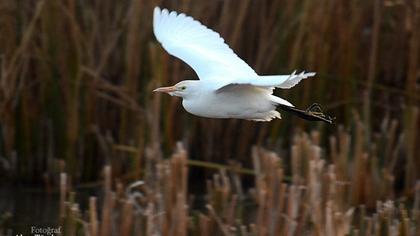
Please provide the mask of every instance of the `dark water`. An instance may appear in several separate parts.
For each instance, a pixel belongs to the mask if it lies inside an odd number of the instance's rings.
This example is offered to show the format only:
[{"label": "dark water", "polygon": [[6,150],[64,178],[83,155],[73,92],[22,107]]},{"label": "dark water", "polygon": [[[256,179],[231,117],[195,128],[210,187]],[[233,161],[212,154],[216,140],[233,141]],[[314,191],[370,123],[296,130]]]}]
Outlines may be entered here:
[{"label": "dark water", "polygon": [[59,195],[58,192],[54,193],[47,193],[41,189],[25,189],[12,186],[2,185],[0,188],[0,227],[3,231],[2,233],[10,232],[12,235],[19,234],[29,234],[32,226],[39,227],[56,227],[58,223]]},{"label": "dark water", "polygon": [[[9,185],[0,184],[0,236],[5,235],[17,235],[15,234],[31,235],[31,227],[44,228],[54,228],[58,227],[59,221],[59,192],[55,191],[48,193],[42,188],[31,188],[17,187]],[[83,213],[87,207],[89,196],[97,196],[100,203],[101,199],[101,189],[97,187],[76,189],[76,202],[81,205],[78,206]]]},{"label": "dark water", "polygon": [[[51,193],[47,193],[44,188],[31,188],[17,187],[9,185],[0,184],[0,236],[5,235],[15,235],[19,234],[26,235],[31,235],[31,227],[44,228],[55,228],[59,226],[59,192],[55,191]],[[102,188],[97,187],[81,188],[74,189],[76,193],[76,200],[82,213],[88,208],[88,200],[90,196],[94,196],[98,197],[98,204],[100,205],[102,201]],[[194,211],[203,211],[208,200],[201,194],[196,194],[191,208]],[[253,216],[256,208],[255,203],[246,198],[241,201],[241,209],[246,212],[248,216]],[[193,189],[192,186],[197,186],[192,183],[189,187]]]}]

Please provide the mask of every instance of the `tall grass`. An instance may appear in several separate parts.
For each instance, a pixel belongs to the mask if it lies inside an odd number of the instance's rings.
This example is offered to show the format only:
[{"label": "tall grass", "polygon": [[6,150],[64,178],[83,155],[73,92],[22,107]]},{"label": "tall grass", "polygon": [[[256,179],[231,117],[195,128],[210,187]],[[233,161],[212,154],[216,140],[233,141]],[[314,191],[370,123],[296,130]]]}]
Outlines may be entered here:
[{"label": "tall grass", "polygon": [[[304,235],[416,235],[420,234],[419,219],[420,181],[413,186],[413,200],[396,197],[393,186],[395,178],[389,171],[391,167],[387,164],[382,168],[381,164],[363,148],[357,153],[347,153],[348,149],[360,144],[356,141],[350,141],[352,135],[340,129],[340,133],[330,138],[333,151],[326,155],[325,148],[318,145],[319,132],[295,134],[292,147],[291,180],[286,173],[287,161],[273,152],[255,146],[252,151],[254,187],[244,192],[242,185],[236,181],[242,177],[233,169],[220,168],[207,182],[207,189],[203,199],[197,199],[187,191],[187,183],[189,164],[186,150],[180,144],[171,158],[156,160],[151,156],[147,159],[154,163],[154,167],[144,180],[125,185],[117,180],[111,182],[110,166],[105,166],[104,197],[103,206],[99,209],[95,198],[91,198],[88,214],[81,214],[78,206],[72,197],[71,191],[65,193],[61,204],[66,206],[62,217],[67,235]],[[206,208],[193,208],[198,202]],[[98,220],[98,210],[102,213],[102,218]],[[332,160],[329,165],[326,159]]]}]

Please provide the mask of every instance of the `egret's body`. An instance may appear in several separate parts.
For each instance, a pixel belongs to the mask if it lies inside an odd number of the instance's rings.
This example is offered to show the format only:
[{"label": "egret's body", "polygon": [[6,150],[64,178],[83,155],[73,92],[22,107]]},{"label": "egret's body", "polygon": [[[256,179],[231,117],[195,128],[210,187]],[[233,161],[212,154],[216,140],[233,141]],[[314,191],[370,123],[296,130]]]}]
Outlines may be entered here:
[{"label": "egret's body", "polygon": [[[197,95],[190,98],[188,97],[184,98],[182,104],[187,111],[195,115],[211,118],[235,118],[240,119],[263,120],[275,118],[281,116],[275,109],[277,104],[270,98],[274,97],[267,90],[248,85],[245,85],[240,87],[233,86],[229,88],[224,88],[223,91],[215,92],[211,89],[205,86],[197,86]],[[202,81],[196,81],[199,83]],[[212,104],[218,104],[216,105],[210,105]]]},{"label": "egret's body", "polygon": [[281,118],[279,112],[275,110],[276,106],[294,108],[290,102],[272,95],[274,87],[287,89],[292,87],[304,79],[314,75],[316,73],[306,73],[286,75],[260,76],[246,63],[235,54],[224,41],[219,34],[207,28],[199,22],[188,16],[156,7],[154,11],[153,28],[156,37],[168,53],[179,58],[191,66],[197,74],[200,80],[184,80],[173,86],[155,89],[156,92],[166,92],[173,96],[178,96],[183,99],[182,105],[188,112],[198,116],[213,118],[234,118],[261,121],[267,121],[277,118]]}]

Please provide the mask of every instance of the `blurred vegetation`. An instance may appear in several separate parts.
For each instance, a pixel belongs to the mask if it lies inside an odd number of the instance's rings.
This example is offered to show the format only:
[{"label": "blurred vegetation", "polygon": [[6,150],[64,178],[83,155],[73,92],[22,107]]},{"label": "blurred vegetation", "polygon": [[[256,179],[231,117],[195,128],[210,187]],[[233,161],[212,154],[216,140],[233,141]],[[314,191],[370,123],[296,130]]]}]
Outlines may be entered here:
[{"label": "blurred vegetation", "polygon": [[[73,184],[83,184],[101,180],[103,166],[112,166],[112,177],[123,182],[120,188],[135,180],[144,179],[153,193],[160,193],[156,169],[181,141],[187,150],[189,159],[190,171],[189,186],[202,194],[212,195],[201,182],[214,174],[214,168],[229,170],[237,174],[234,180],[253,186],[252,178],[243,176],[261,169],[252,165],[252,147],[261,146],[277,153],[283,175],[291,177],[274,180],[278,184],[286,178],[292,185],[284,188],[298,195],[301,187],[315,189],[317,194],[330,183],[322,177],[326,174],[345,187],[349,196],[339,196],[321,213],[316,213],[310,221],[307,212],[298,216],[288,210],[300,230],[307,230],[302,225],[312,224],[319,228],[334,212],[340,215],[338,229],[327,228],[328,234],[317,227],[318,235],[342,235],[334,232],[348,232],[349,224],[357,225],[361,236],[369,224],[385,221],[398,230],[414,230],[406,223],[418,220],[418,200],[414,202],[420,167],[419,108],[420,100],[419,85],[420,1],[384,0],[362,1],[307,0],[175,1],[129,0],[123,1],[101,0],[1,0],[0,5],[0,169],[3,180],[57,187],[59,174],[65,172]],[[304,81],[293,89],[275,92],[303,109],[314,102],[323,104],[328,113],[337,117],[337,126],[307,122],[283,113],[281,119],[266,124],[239,120],[216,120],[192,116],[183,110],[179,99],[150,93],[154,88],[197,77],[188,66],[167,54],[153,37],[152,15],[155,5],[187,13],[221,34],[232,48],[260,74],[286,74],[296,70],[317,71],[315,78]],[[211,227],[201,221],[219,225],[226,236],[227,226],[234,226],[234,215],[221,219],[211,216],[221,214],[211,200],[209,215],[200,215],[199,227]],[[299,158],[296,143],[310,141],[303,131],[312,131],[316,151],[309,148],[307,155],[319,155],[304,161]],[[347,217],[368,213],[349,210],[362,204],[379,212],[376,219],[351,223]],[[318,200],[311,192],[299,207],[321,201],[323,210],[329,197],[325,195]],[[416,205],[407,209],[402,205],[376,202],[402,198]],[[148,210],[160,215],[155,198],[150,198]],[[176,200],[176,193],[170,195],[177,205],[186,203],[186,185],[181,199]],[[222,204],[230,204],[236,192],[229,190]],[[263,191],[258,178],[264,178],[257,174],[255,184],[257,191]],[[270,213],[257,213],[260,222],[269,222],[264,220]],[[178,235],[184,234],[189,226],[180,225]],[[179,213],[183,224],[189,213]],[[261,207],[262,195],[253,198]],[[114,186],[114,180],[109,180],[108,193]],[[104,206],[109,212],[116,208]],[[132,211],[130,206],[121,209]]]},{"label": "blurred vegetation", "polygon": [[[179,143],[177,149],[170,159],[154,160],[154,171],[142,181],[137,181],[129,185],[117,180],[113,191],[112,172],[110,165],[104,168],[103,201],[99,205],[97,196],[90,197],[88,210],[83,214],[68,183],[66,173],[61,174],[60,197],[60,222],[66,235],[227,235],[318,235],[333,236],[356,235],[419,235],[420,231],[420,181],[416,184],[414,205],[403,198],[394,200],[393,180],[387,172],[377,173],[377,160],[368,157],[367,153],[362,153],[354,160],[350,160],[347,151],[354,146],[343,145],[339,148],[332,137],[332,145],[335,150],[330,158],[334,160],[332,164],[327,164],[319,143],[319,132],[313,132],[310,136],[305,133],[295,136],[292,148],[292,180],[285,175],[284,160],[273,152],[258,148],[252,149],[254,187],[245,192],[241,185],[237,169],[222,168],[206,181],[206,193],[203,199],[199,200],[202,205],[198,210],[193,208],[195,197],[188,194],[188,158],[186,150]],[[337,143],[349,143],[350,134],[341,131]],[[154,152],[149,152],[150,161],[155,156]]]}]

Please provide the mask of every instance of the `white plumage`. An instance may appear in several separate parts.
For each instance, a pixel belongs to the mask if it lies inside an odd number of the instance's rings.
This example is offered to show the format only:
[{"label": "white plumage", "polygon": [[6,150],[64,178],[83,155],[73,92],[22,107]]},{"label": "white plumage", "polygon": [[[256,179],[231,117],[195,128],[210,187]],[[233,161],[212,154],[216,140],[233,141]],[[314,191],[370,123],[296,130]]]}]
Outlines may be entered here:
[{"label": "white plumage", "polygon": [[180,59],[192,67],[197,74],[200,80],[184,80],[173,86],[155,89],[156,92],[166,92],[174,96],[182,97],[184,108],[189,112],[198,116],[213,118],[235,118],[259,121],[269,121],[275,118],[280,118],[280,113],[275,110],[277,105],[293,107],[291,103],[272,94],[274,87],[288,89],[298,84],[301,80],[315,75],[315,73],[305,73],[286,75],[276,75],[260,76],[245,62],[235,54],[220,35],[189,16],[157,7],[154,10],[153,25],[154,33],[157,39],[168,53]]}]

